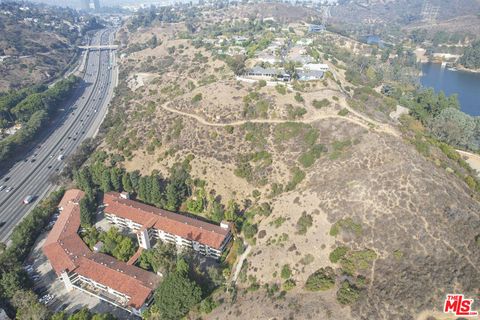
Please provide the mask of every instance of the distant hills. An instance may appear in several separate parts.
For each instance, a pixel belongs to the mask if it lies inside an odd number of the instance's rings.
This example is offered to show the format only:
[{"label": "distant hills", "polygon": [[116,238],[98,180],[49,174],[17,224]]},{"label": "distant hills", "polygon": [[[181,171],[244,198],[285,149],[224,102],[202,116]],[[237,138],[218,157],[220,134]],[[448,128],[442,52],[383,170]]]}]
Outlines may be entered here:
[{"label": "distant hills", "polygon": [[334,19],[339,20],[348,21],[353,23],[357,22],[374,21],[387,23],[396,22],[402,24],[408,24],[432,20],[445,20],[454,18],[460,16],[474,14],[480,12],[480,1],[476,0],[460,0],[456,1],[440,0],[346,0],[340,2],[339,6],[335,7],[332,11]]}]

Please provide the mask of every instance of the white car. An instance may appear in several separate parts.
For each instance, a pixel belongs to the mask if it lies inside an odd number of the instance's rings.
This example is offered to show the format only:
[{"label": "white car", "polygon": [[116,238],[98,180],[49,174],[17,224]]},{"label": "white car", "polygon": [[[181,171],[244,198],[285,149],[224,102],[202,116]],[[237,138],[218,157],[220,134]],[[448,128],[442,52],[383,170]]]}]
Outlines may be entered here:
[{"label": "white car", "polygon": [[14,187],[10,187],[5,190],[7,192],[8,192],[12,191]]},{"label": "white car", "polygon": [[4,190],[6,187],[3,185],[0,186],[0,191]]}]

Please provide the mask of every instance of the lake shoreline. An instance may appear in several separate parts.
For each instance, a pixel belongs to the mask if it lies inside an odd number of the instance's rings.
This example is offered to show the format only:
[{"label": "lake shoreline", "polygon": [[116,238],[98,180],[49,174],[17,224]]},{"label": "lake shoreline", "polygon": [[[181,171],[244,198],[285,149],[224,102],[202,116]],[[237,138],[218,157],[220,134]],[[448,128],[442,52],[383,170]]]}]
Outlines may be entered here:
[{"label": "lake shoreline", "polygon": [[440,63],[429,62],[421,64],[421,71],[419,77],[420,82],[423,87],[427,88],[432,87],[437,93],[442,91],[448,96],[453,94],[457,94],[460,105],[462,111],[472,116],[480,116],[480,89],[480,72],[473,72],[470,70],[456,69],[458,70],[451,70],[447,67],[442,67]]}]

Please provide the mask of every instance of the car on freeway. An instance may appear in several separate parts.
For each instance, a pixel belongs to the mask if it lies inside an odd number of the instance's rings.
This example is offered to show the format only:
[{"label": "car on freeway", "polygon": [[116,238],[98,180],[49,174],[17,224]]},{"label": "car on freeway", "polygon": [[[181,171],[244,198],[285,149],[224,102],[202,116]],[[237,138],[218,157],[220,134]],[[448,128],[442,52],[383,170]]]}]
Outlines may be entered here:
[{"label": "car on freeway", "polygon": [[35,198],[35,196],[33,195],[28,195],[24,198],[23,202],[26,206],[26,204],[30,204]]},{"label": "car on freeway", "polygon": [[6,177],[4,180],[4,182],[8,182],[6,181],[10,180],[10,177]]},{"label": "car on freeway", "polygon": [[0,187],[0,191],[3,191],[6,187],[7,186],[1,185]]},{"label": "car on freeway", "polygon": [[62,154],[58,156],[57,160],[61,161],[62,160],[64,159],[64,154],[63,156]]},{"label": "car on freeway", "polygon": [[9,192],[10,192],[15,188],[13,187],[9,187],[4,191]]}]

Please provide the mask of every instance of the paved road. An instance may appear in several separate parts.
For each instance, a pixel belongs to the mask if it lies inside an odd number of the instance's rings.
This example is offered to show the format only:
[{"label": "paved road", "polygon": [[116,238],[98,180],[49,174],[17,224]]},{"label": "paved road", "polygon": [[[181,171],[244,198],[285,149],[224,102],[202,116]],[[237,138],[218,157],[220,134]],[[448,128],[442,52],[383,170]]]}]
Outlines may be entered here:
[{"label": "paved road", "polygon": [[[56,186],[48,179],[53,175],[62,171],[64,160],[59,160],[60,155],[66,158],[73,153],[82,141],[95,135],[107,111],[107,106],[113,93],[113,89],[116,83],[117,70],[114,53],[108,50],[95,50],[88,52],[86,64],[82,74],[84,84],[73,95],[71,101],[65,104],[64,110],[52,124],[48,134],[25,158],[18,161],[6,172],[2,172],[0,179],[0,186],[5,186],[4,190],[0,191],[0,241],[6,242],[13,229],[18,223],[34,206],[44,196]],[[103,29],[95,34],[90,41],[90,45],[102,45],[113,44],[114,29]],[[23,204],[23,199],[28,195],[35,195],[35,201],[27,205]],[[14,188],[9,192],[5,192],[9,188]]]}]

